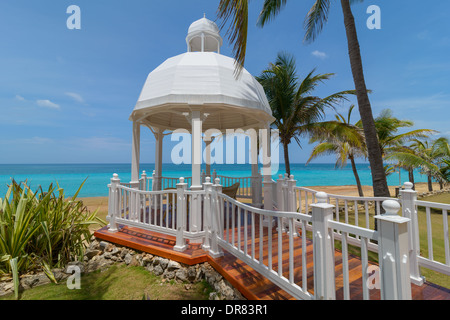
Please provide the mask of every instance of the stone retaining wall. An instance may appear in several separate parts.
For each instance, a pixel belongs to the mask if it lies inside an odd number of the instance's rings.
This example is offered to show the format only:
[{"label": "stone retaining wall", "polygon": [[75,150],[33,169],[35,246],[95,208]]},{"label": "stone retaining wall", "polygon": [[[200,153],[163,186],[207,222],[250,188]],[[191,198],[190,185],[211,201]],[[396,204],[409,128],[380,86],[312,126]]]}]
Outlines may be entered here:
[{"label": "stone retaining wall", "polygon": [[[68,271],[68,266],[78,266],[82,273],[89,273],[98,270],[103,271],[116,264],[123,264],[131,266],[141,266],[150,272],[167,280],[172,280],[189,284],[196,283],[205,280],[209,283],[214,290],[209,297],[210,300],[246,300],[241,294],[208,263],[204,263],[193,266],[185,265],[171,260],[123,247],[107,242],[94,240],[85,252],[84,261],[74,262],[70,262],[65,269],[56,269],[52,270],[58,283],[64,281],[73,273]],[[50,283],[49,278],[43,273],[21,275],[20,286],[24,290]],[[0,296],[13,293],[13,284],[12,279],[7,279],[0,282]]]}]

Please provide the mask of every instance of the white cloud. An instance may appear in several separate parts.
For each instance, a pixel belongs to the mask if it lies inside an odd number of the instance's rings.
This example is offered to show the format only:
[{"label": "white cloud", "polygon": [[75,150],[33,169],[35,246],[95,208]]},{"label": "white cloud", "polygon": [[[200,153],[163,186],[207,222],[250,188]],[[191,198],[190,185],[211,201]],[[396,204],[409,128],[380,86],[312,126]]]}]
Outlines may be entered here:
[{"label": "white cloud", "polygon": [[68,96],[77,102],[82,103],[84,104],[85,102],[84,98],[79,94],[71,92],[67,92],[64,94]]},{"label": "white cloud", "polygon": [[23,97],[19,95],[16,95],[15,98],[20,101],[24,101],[27,100]]},{"label": "white cloud", "polygon": [[311,53],[311,54],[316,57],[322,59],[324,59],[328,57],[326,53],[325,52],[321,52],[321,51],[316,50]]},{"label": "white cloud", "polygon": [[60,107],[59,105],[54,103],[49,100],[37,100],[36,102],[38,106],[43,107],[55,109],[60,109]]}]

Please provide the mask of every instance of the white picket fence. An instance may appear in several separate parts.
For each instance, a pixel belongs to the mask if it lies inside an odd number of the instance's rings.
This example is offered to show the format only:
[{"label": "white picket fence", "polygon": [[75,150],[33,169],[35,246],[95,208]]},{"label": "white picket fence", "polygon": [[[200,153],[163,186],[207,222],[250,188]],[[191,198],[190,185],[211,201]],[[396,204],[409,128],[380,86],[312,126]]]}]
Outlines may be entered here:
[{"label": "white picket fence", "polygon": [[[343,299],[350,299],[349,245],[360,247],[363,298],[369,299],[373,279],[369,279],[369,250],[378,253],[380,266],[379,281],[382,299],[411,299],[411,281],[419,285],[423,282],[419,267],[425,267],[450,276],[450,262],[448,224],[448,212],[450,205],[419,201],[410,184],[406,184],[398,199],[366,197],[362,198],[319,193],[310,189],[298,187],[293,177],[280,177],[276,183],[268,183],[265,187],[270,188],[277,210],[266,210],[247,205],[230,198],[222,193],[221,177],[217,177],[214,186],[207,177],[201,191],[190,191],[185,180],[181,177],[173,190],[147,191],[150,180],[144,175],[136,188],[121,183],[116,174],[111,181],[109,197],[109,231],[116,232],[119,225],[127,225],[176,237],[175,250],[182,251],[186,250],[186,240],[203,244],[203,248],[213,257],[221,256],[224,250],[234,255],[298,299],[336,299],[336,282],[342,283]],[[444,257],[436,257],[433,248],[443,240],[436,241],[436,230],[432,230],[432,219],[436,218],[435,209],[442,213]],[[307,257],[307,233],[313,240],[314,288],[308,288]],[[418,224],[427,223],[427,252],[421,251]],[[335,242],[341,246],[342,274],[336,279]],[[288,252],[289,264],[283,270],[282,252]],[[295,273],[294,268],[301,266],[301,275]],[[401,216],[396,215],[402,205]],[[379,229],[373,229],[376,222]],[[267,249],[267,256],[264,250],[264,245]]]},{"label": "white picket fence", "polygon": [[[411,272],[411,280],[416,284],[421,285],[424,280],[420,272],[420,266],[450,276],[450,246],[448,212],[450,208],[450,204],[444,204],[417,200],[417,192],[412,189],[413,184],[406,182],[400,192],[399,199],[376,197],[356,197],[327,194],[327,203],[333,204],[333,221],[357,227],[362,226],[370,231],[375,229],[375,217],[382,214],[382,203],[387,200],[398,202],[401,206],[401,216],[411,220],[408,226],[409,244],[409,257]],[[310,189],[296,186],[297,182],[292,175],[290,178],[282,177],[277,181],[278,207],[281,210],[294,211],[306,214],[312,214],[311,204],[315,203],[317,191]],[[361,248],[366,244],[369,251],[378,252],[379,248],[376,239],[370,240],[365,244],[357,234],[352,234],[345,240],[350,244]],[[442,223],[440,230],[432,230],[432,219],[439,219]],[[443,245],[443,254],[438,257],[434,255],[434,247]],[[332,236],[338,240],[342,240],[342,233],[335,229]],[[426,226],[426,239],[419,230],[419,226]],[[313,228],[308,224],[308,231]],[[426,242],[425,246],[419,244]]]}]

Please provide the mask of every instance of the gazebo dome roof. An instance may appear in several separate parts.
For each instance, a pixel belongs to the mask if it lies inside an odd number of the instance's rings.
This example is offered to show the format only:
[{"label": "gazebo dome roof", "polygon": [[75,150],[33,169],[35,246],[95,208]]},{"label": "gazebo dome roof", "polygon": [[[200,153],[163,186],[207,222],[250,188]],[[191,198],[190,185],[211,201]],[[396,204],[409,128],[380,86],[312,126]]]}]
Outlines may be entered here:
[{"label": "gazebo dome roof", "polygon": [[[204,52],[188,52],[168,59],[149,74],[130,119],[154,127],[163,128],[167,130],[186,129],[190,130],[191,124],[187,117],[188,113],[194,110],[200,110],[205,116],[202,126],[204,130],[215,129],[259,128],[267,126],[267,123],[273,121],[271,109],[263,89],[259,82],[244,68],[238,78],[235,74],[235,60],[215,52],[206,51]],[[200,29],[203,33],[208,30],[215,31],[220,38],[219,30],[213,21],[203,18],[193,23],[189,29],[189,34],[187,40]]]},{"label": "gazebo dome roof", "polygon": [[200,19],[196,21],[191,24],[188,30],[188,35],[198,32],[211,32],[209,33],[220,35],[220,31],[219,28],[216,23],[204,17],[204,18]]}]

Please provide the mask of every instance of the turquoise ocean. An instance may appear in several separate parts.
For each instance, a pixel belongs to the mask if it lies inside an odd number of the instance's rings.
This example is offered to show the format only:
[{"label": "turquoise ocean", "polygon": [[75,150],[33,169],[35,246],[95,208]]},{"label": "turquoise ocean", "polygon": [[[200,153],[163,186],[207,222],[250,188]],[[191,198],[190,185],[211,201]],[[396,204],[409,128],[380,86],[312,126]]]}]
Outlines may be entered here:
[{"label": "turquoise ocean", "polygon": [[[44,190],[48,190],[49,185],[58,183],[65,191],[66,196],[72,196],[83,182],[87,179],[78,197],[100,197],[109,195],[107,187],[113,174],[117,173],[122,182],[129,182],[131,178],[131,164],[21,164],[0,164],[0,198],[4,197],[12,178],[19,182],[26,181],[34,191],[41,185]],[[336,169],[334,164],[291,164],[291,172],[297,181],[297,186],[313,186],[356,185],[351,166],[341,169]],[[249,164],[243,165],[216,165],[212,167],[221,175],[236,177],[246,177],[251,176],[251,168]],[[191,169],[190,165],[163,164],[163,176],[170,177],[186,177],[191,176]],[[358,172],[363,185],[371,185],[371,176],[369,164],[357,164]],[[388,183],[393,186],[399,185],[399,174],[395,173],[388,177]],[[145,170],[150,176],[154,168],[154,164],[141,164],[140,171]],[[426,182],[426,177],[416,173],[415,178],[416,182]],[[285,170],[284,165],[280,164],[278,173],[273,175],[274,180]],[[400,176],[402,183],[408,180],[408,173],[403,171]]]}]

